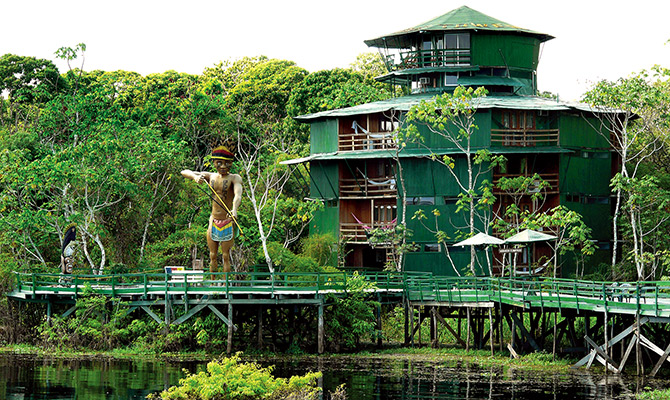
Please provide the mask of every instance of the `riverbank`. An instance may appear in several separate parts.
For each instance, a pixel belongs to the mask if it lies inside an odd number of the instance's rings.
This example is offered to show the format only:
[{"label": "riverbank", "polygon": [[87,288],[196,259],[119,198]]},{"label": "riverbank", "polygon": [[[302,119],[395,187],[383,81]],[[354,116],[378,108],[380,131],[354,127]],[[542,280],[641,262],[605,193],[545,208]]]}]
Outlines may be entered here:
[{"label": "riverbank", "polygon": [[[262,359],[266,360],[299,358],[303,359],[334,358],[348,359],[353,358],[368,358],[401,359],[420,361],[443,361],[472,363],[484,367],[494,366],[553,370],[567,371],[576,360],[570,359],[560,359],[552,360],[552,355],[547,353],[531,353],[516,359],[510,358],[508,353],[494,353],[493,357],[488,350],[467,350],[456,348],[441,348],[437,349],[427,348],[390,347],[379,350],[365,350],[355,353],[336,353],[320,355],[308,354],[289,354],[262,352],[240,353],[243,358]],[[7,354],[28,355],[49,358],[76,359],[93,358],[103,358],[141,360],[199,361],[204,362],[223,357],[224,353],[209,353],[202,351],[197,352],[165,353],[160,354],[134,351],[134,349],[116,349],[108,351],[95,351],[64,349],[47,349],[36,346],[26,345],[8,345],[0,347],[0,354]]]}]

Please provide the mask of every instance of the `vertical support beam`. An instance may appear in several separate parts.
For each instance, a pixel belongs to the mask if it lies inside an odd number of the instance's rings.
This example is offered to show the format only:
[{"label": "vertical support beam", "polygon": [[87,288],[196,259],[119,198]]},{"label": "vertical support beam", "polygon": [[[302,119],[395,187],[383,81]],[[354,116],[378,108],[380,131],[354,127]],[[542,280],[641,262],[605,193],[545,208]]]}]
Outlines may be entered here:
[{"label": "vertical support beam", "polygon": [[418,340],[419,344],[419,347],[422,347],[422,338],[421,325],[423,320],[422,317],[423,317],[422,312],[422,306],[419,306],[418,309],[418,322],[417,326],[419,338]]},{"label": "vertical support beam", "polygon": [[466,343],[466,352],[470,351],[469,350],[471,327],[470,329],[471,319],[470,308],[468,307],[466,307],[467,320],[467,324]]},{"label": "vertical support beam", "polygon": [[404,324],[404,346],[408,346],[410,342],[409,333],[410,328],[409,325],[410,317],[410,313],[409,300],[405,298],[404,305],[404,313],[405,317]]},{"label": "vertical support beam", "polygon": [[640,317],[639,306],[636,312],[636,329],[635,333],[636,337],[636,361],[637,375],[640,376],[641,372],[641,363],[640,334],[641,328],[640,321]]},{"label": "vertical support beam", "polygon": [[47,322],[51,323],[50,322],[52,313],[52,304],[50,300],[48,300],[47,303]]},{"label": "vertical support beam", "polygon": [[558,311],[557,309],[554,313],[553,335],[552,359],[552,361],[555,361],[557,344],[557,317]]},{"label": "vertical support beam", "polygon": [[488,309],[489,325],[489,336],[490,346],[491,356],[495,355],[494,354],[494,348],[493,337],[494,339],[493,330],[493,318],[492,309],[490,308]]},{"label": "vertical support beam", "polygon": [[382,347],[382,319],[381,298],[381,294],[378,293],[378,303],[376,309],[376,314],[377,319],[376,324],[377,322],[376,343],[377,347],[380,348]]},{"label": "vertical support beam", "polygon": [[259,305],[257,318],[258,322],[257,331],[257,345],[259,349],[262,349],[263,345],[263,312],[264,310],[263,305]]},{"label": "vertical support beam", "polygon": [[435,313],[436,315],[436,308],[433,306],[430,311],[430,333],[431,347],[433,348],[437,348],[438,346],[437,323]]},{"label": "vertical support beam", "polygon": [[324,348],[325,339],[324,316],[324,305],[322,301],[318,307],[318,340],[317,338],[318,344],[318,353],[323,354],[325,349]]},{"label": "vertical support beam", "polygon": [[165,298],[165,307],[164,320],[166,327],[166,329],[168,329],[171,323],[170,312],[171,314],[171,306],[170,295],[166,293]]},{"label": "vertical support beam", "polygon": [[502,354],[503,348],[503,307],[502,303],[499,303],[498,316],[498,334],[499,346],[499,350]]},{"label": "vertical support beam", "polygon": [[609,347],[608,330],[608,313],[607,308],[605,305],[604,316],[604,323],[603,327],[604,335],[604,339],[605,353],[608,357],[604,357],[605,359],[605,372],[606,374],[610,367],[608,363],[608,359],[610,355],[611,351]]},{"label": "vertical support beam", "polygon": [[513,349],[515,345],[516,335],[516,329],[515,320],[509,317],[511,313],[511,312],[507,314],[508,324],[510,325],[511,333],[511,337],[510,344]]},{"label": "vertical support beam", "polygon": [[234,332],[233,319],[233,307],[232,303],[228,303],[228,319],[229,321],[227,329],[227,353],[229,356],[232,352],[233,330]]}]

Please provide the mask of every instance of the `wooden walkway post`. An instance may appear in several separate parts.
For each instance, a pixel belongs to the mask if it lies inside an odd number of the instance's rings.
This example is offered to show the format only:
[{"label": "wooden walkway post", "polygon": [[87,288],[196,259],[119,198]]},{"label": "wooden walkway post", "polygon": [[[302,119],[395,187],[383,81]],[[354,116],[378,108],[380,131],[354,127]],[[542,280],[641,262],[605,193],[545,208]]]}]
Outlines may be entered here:
[{"label": "wooden walkway post", "polygon": [[470,332],[471,328],[470,327],[471,321],[470,308],[468,307],[466,307],[467,319],[467,324],[466,343],[466,352],[469,351],[470,337]]},{"label": "wooden walkway post", "polygon": [[493,327],[493,316],[492,309],[490,308],[488,309],[489,323],[489,336],[490,346],[491,356],[495,355],[494,354],[494,345],[493,340],[494,342]]},{"label": "wooden walkway post", "polygon": [[318,333],[317,331],[318,336],[317,340],[318,344],[318,353],[323,355],[325,348],[325,338],[324,315],[324,306],[322,301],[318,306]]},{"label": "wooden walkway post", "polygon": [[258,309],[258,314],[257,319],[258,319],[257,340],[257,345],[259,349],[262,349],[263,345],[263,313],[264,309],[262,305],[260,305]]},{"label": "wooden walkway post", "polygon": [[234,330],[233,319],[233,307],[232,303],[228,303],[228,316],[227,339],[227,353],[229,356],[232,352],[233,330]]}]

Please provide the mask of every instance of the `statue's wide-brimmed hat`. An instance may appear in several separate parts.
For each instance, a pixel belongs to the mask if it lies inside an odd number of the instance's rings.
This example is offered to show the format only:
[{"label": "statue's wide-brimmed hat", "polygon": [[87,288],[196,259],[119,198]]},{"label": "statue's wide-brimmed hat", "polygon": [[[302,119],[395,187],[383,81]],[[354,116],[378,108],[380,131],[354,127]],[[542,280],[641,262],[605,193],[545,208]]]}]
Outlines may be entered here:
[{"label": "statue's wide-brimmed hat", "polygon": [[214,160],[225,160],[232,161],[234,158],[234,154],[224,146],[220,146],[213,149],[211,158]]}]

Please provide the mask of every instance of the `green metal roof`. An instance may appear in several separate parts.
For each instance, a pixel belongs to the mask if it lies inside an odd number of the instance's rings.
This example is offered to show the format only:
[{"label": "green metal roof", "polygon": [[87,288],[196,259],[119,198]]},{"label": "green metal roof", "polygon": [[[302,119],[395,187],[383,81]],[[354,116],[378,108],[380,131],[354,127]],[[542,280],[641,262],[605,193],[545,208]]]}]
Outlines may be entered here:
[{"label": "green metal roof", "polygon": [[[341,151],[335,152],[314,154],[306,157],[283,161],[281,164],[288,165],[299,164],[316,160],[330,160],[373,159],[394,158],[396,154],[394,150],[363,150],[361,151]],[[498,148],[492,147],[486,148],[493,154],[539,153],[572,153],[574,150],[553,146],[544,146],[540,147],[512,147]],[[435,149],[417,148],[404,148],[398,154],[398,158],[414,158],[429,157],[432,155],[464,154],[461,150],[454,148],[439,148]],[[474,153],[485,148],[474,148],[471,150]]]},{"label": "green metal roof", "polygon": [[[394,40],[402,37],[428,31],[490,31],[500,33],[520,33],[536,37],[542,42],[552,39],[553,36],[518,27],[514,25],[504,22],[472,9],[466,6],[462,6],[443,15],[416,26],[387,35],[364,41],[368,46],[381,47],[396,47],[396,43],[401,46],[405,46],[401,40]],[[392,38],[396,39],[389,41]]]},{"label": "green metal roof", "polygon": [[[563,111],[574,110],[590,112],[600,112],[584,103],[564,102],[543,97],[533,96],[509,95],[505,96],[487,96],[473,100],[473,106],[479,109],[491,109],[495,108],[504,109]],[[424,93],[389,99],[346,108],[332,110],[298,116],[294,119],[303,122],[311,122],[319,119],[343,117],[391,111],[407,111],[413,106],[417,105],[422,101],[429,101],[436,97],[436,93]],[[513,79],[511,78],[499,78],[503,79]]]},{"label": "green metal roof", "polygon": [[513,78],[490,76],[475,76],[471,77],[458,77],[458,84],[462,86],[504,86],[521,87],[525,86],[521,79],[517,78]]}]

